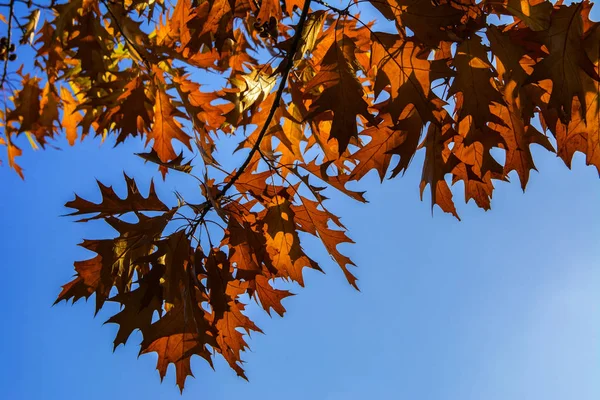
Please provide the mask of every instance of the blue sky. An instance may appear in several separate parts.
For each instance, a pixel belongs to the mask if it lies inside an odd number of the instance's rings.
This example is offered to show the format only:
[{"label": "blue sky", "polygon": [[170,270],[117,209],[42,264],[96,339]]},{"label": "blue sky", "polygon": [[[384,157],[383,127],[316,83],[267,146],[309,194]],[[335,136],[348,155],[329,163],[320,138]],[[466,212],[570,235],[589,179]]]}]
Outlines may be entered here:
[{"label": "blue sky", "polygon": [[[418,186],[423,153],[417,156],[406,175],[380,185],[374,172],[360,185],[368,190],[369,204],[361,204],[334,194],[329,204],[341,216],[356,244],[343,248],[356,263],[361,293],[352,289],[326,253],[312,241],[304,245],[328,274],[306,271],[306,289],[293,288],[298,295],[283,301],[288,312],[285,318],[270,318],[254,304],[248,310],[266,335],[254,334],[249,341],[252,350],[244,355],[249,382],[240,379],[218,358],[215,372],[200,358],[191,363],[197,379],[188,379],[182,398],[174,383],[173,369],[161,385],[155,366],[155,355],[137,357],[140,334],[131,337],[128,345],[111,352],[116,325],[102,325],[113,310],[107,309],[93,319],[93,302],[50,307],[63,284],[73,276],[72,262],[88,255],[75,245],[83,238],[98,238],[110,232],[103,224],[74,224],[63,206],[76,192],[86,198],[99,199],[94,177],[123,191],[122,170],[135,178],[145,190],[151,177],[159,179],[157,172],[130,152],[142,150],[139,140],[115,149],[96,140],[87,140],[73,148],[33,152],[28,149],[20,160],[26,175],[25,183],[4,165],[0,169],[3,190],[0,199],[0,249],[4,257],[0,302],[4,310],[0,335],[3,362],[0,367],[0,399],[220,399],[316,399],[331,400],[386,399],[453,400],[558,399],[597,400],[600,396],[600,188],[597,172],[576,155],[571,172],[552,154],[536,151],[539,174],[534,172],[524,195],[514,175],[512,184],[498,183],[490,212],[463,203],[460,186],[455,191],[462,223],[436,209],[432,218],[428,200],[419,201]],[[172,174],[156,186],[162,199],[173,203],[172,188],[195,196],[198,187],[190,177]]]},{"label": "blue sky", "polygon": [[[249,310],[266,334],[251,337],[252,352],[245,354],[250,384],[240,379],[219,359],[214,373],[200,358],[193,362],[196,379],[189,379],[182,398],[230,398],[237,395],[250,399],[388,399],[563,399],[594,400],[600,397],[600,283],[599,252],[600,188],[597,173],[577,156],[571,172],[554,155],[539,152],[537,160],[540,174],[534,173],[527,192],[522,195],[518,183],[498,185],[491,211],[486,213],[470,205],[460,207],[462,223],[436,210],[432,218],[428,203],[418,201],[419,170],[412,167],[405,177],[380,185],[372,174],[366,183],[370,204],[359,204],[335,195],[332,202],[357,243],[345,249],[358,265],[360,293],[348,286],[339,270],[318,246],[306,245],[324,265],[327,275],[307,271],[307,288],[285,301],[287,317],[271,319],[254,305]],[[116,326],[102,324],[110,315],[106,311],[93,318],[93,302],[51,307],[60,286],[72,276],[72,262],[87,256],[76,244],[84,237],[101,237],[109,231],[101,225],[75,224],[65,214],[64,203],[72,198],[73,191],[97,199],[94,177],[123,189],[120,174],[123,169],[146,187],[154,169],[129,153],[138,142],[116,149],[88,140],[74,148],[25,153],[22,164],[26,169],[25,183],[5,167],[0,169],[4,189],[0,201],[2,224],[0,247],[4,256],[4,283],[0,301],[4,308],[1,338],[3,359],[0,376],[0,399],[125,399],[129,398],[180,399],[172,374],[160,385],[153,355],[137,357],[139,334],[111,353]],[[192,179],[170,174],[165,184],[158,185],[162,199],[174,200],[169,187],[195,191]]]}]

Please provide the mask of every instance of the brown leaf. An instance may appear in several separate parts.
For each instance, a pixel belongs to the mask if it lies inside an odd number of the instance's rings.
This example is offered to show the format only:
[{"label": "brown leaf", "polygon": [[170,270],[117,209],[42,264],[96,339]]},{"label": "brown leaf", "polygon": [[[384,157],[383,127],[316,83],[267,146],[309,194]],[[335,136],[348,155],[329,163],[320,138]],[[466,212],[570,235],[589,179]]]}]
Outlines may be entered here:
[{"label": "brown leaf", "polygon": [[119,302],[124,308],[118,313],[108,319],[105,323],[114,323],[120,325],[114,343],[114,349],[120,344],[126,344],[128,338],[136,328],[143,332],[147,330],[150,326],[155,312],[162,313],[163,295],[160,280],[164,273],[164,269],[160,264],[156,264],[149,272],[141,277],[138,282],[139,287],[131,292],[121,293],[109,299],[109,301]]},{"label": "brown leaf", "polygon": [[190,357],[195,354],[205,358],[212,366],[211,357],[207,345],[215,346],[216,342],[210,327],[199,304],[194,303],[187,296],[182,303],[177,303],[161,318],[144,331],[144,339],[141,345],[140,355],[155,351],[158,355],[157,368],[162,380],[166,374],[169,364],[174,364],[176,371],[176,382],[182,392],[187,376],[193,376],[190,364]]},{"label": "brown leaf", "polygon": [[82,119],[81,114],[76,110],[77,104],[76,100],[68,89],[62,86],[61,91],[61,96],[64,105],[63,110],[63,114],[62,125],[65,130],[67,139],[70,145],[74,145],[77,137],[77,130],[78,126]]},{"label": "brown leaf", "polygon": [[490,108],[494,104],[505,104],[502,96],[494,86],[491,79],[496,75],[487,57],[487,48],[481,43],[481,39],[476,35],[458,45],[453,64],[458,72],[447,95],[457,95],[456,113],[459,121],[468,116],[472,116],[474,126],[478,129],[484,128],[489,121],[494,121]]},{"label": "brown leaf", "polygon": [[516,19],[524,21],[525,25],[534,31],[542,31],[548,29],[550,22],[550,17],[553,7],[552,2],[545,0],[486,0],[485,3],[489,4],[495,11],[504,14],[514,16]]},{"label": "brown leaf", "polygon": [[[147,143],[152,139],[154,142],[152,148],[157,154],[160,160],[165,163],[176,159],[177,155],[171,141],[175,139],[187,146],[190,151],[192,150],[190,143],[190,137],[183,131],[179,122],[174,117],[183,116],[177,109],[173,107],[170,96],[166,92],[159,88],[156,93],[154,108],[155,119],[152,128],[148,134]],[[163,170],[163,176],[167,172]]]},{"label": "brown leaf", "polygon": [[531,125],[525,123],[524,119],[519,114],[519,110],[510,103],[508,107],[497,104],[492,108],[493,113],[503,121],[503,124],[491,124],[490,128],[500,133],[504,139],[506,151],[506,159],[504,165],[504,176],[513,170],[517,172],[520,180],[522,189],[525,190],[529,177],[529,170],[536,170],[530,148],[530,144],[538,144],[550,151],[554,151],[552,146],[547,137]]},{"label": "brown leaf", "polygon": [[152,211],[168,211],[168,207],[164,203],[159,200],[155,191],[153,182],[151,182],[148,197],[143,197],[138,188],[135,180],[124,175],[127,187],[127,195],[123,200],[116,194],[112,188],[97,181],[99,187],[102,195],[102,201],[99,203],[94,203],[84,199],[76,195],[74,200],[67,202],[64,206],[78,210],[66,215],[74,215],[97,214],[80,220],[82,222],[94,219],[103,218],[112,215],[120,215],[129,212]]},{"label": "brown leaf", "polygon": [[337,246],[343,243],[354,243],[346,234],[344,230],[334,230],[329,228],[330,221],[339,227],[344,228],[338,218],[326,210],[319,209],[319,203],[300,196],[300,204],[290,206],[290,210],[294,211],[294,220],[298,225],[299,229],[309,233],[320,238],[326,249],[342,270],[349,283],[358,290],[355,276],[348,270],[347,265],[355,266],[351,259],[339,252]]},{"label": "brown leaf", "polygon": [[600,77],[584,48],[583,33],[583,21],[581,15],[583,3],[576,3],[569,6],[560,6],[553,11],[549,29],[543,32],[542,38],[549,52],[548,56],[535,65],[528,82],[538,82],[548,79],[552,82],[552,87],[548,107],[556,110],[561,119],[570,118],[573,100],[575,96],[583,107],[587,109],[586,91],[580,76],[582,71],[594,80],[600,80]]},{"label": "brown leaf", "polygon": [[296,228],[294,217],[295,214],[288,199],[283,196],[279,195],[274,197],[266,210],[261,213],[261,218],[264,223],[264,233],[266,240],[266,248],[271,260],[272,265],[277,271],[277,275],[281,277],[290,279],[297,282],[302,286],[304,285],[302,270],[305,266],[315,269],[320,270],[319,266],[312,260],[307,257],[300,245],[300,240]]},{"label": "brown leaf", "polygon": [[191,164],[191,160],[183,164],[183,151],[174,159],[166,163],[161,160],[153,149],[148,153],[134,153],[138,156],[148,162],[152,162],[168,169],[171,169],[186,173],[191,173],[193,168]]},{"label": "brown leaf", "polygon": [[39,119],[41,110],[40,99],[42,92],[39,86],[40,78],[30,78],[29,75],[24,75],[22,83],[22,89],[15,94],[15,108],[9,111],[6,117],[7,121],[14,121],[20,124],[18,132],[32,131]]},{"label": "brown leaf", "polygon": [[448,140],[452,138],[453,134],[450,123],[443,112],[441,120],[443,125],[440,127],[435,124],[430,124],[424,142],[420,145],[426,149],[425,161],[420,185],[421,197],[422,198],[425,187],[430,184],[431,196],[431,204],[432,210],[436,204],[444,211],[452,214],[459,219],[452,197],[452,193],[445,179],[445,175],[451,172],[458,162],[457,158],[452,154],[448,147]]},{"label": "brown leaf", "polygon": [[255,281],[256,292],[261,304],[270,316],[270,310],[271,308],[281,316],[283,316],[286,311],[281,302],[284,298],[294,295],[286,290],[275,289],[267,278],[262,275],[257,275]]},{"label": "brown leaf", "polygon": [[370,122],[375,122],[368,110],[368,103],[363,99],[364,91],[356,76],[356,71],[352,64],[355,57],[354,52],[356,46],[350,37],[345,36],[338,42],[333,43],[323,59],[319,71],[307,85],[305,89],[307,93],[323,87],[323,91],[313,101],[305,120],[329,111],[333,113],[331,129],[329,138],[335,138],[338,143],[339,155],[345,151],[352,137],[358,137],[356,116],[361,115]]}]

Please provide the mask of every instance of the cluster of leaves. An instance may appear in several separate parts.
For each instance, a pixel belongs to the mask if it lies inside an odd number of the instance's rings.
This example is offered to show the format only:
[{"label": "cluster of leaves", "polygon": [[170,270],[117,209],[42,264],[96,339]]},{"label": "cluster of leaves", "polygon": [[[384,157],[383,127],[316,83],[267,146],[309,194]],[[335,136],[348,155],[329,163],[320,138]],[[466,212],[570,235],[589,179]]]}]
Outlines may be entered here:
[{"label": "cluster of leaves", "polygon": [[[111,188],[100,184],[102,199],[98,204],[78,197],[66,205],[87,221],[101,218],[119,233],[114,239],[86,240],[81,245],[97,255],[74,264],[78,276],[64,287],[56,301],[94,297],[98,311],[108,299],[123,306],[109,321],[120,325],[114,346],[124,343],[135,329],[142,331],[141,353],[156,352],[161,378],[173,362],[180,389],[190,373],[190,357],[198,354],[210,363],[217,352],[243,377],[240,354],[247,347],[243,333],[260,330],[243,312],[247,296],[283,316],[282,300],[291,293],[274,287],[277,279],[303,283],[303,268],[321,269],[302,249],[299,239],[304,233],[318,237],[354,287],[357,281],[348,268],[354,264],[337,247],[350,241],[340,220],[324,206],[324,190],[331,187],[361,202],[364,194],[346,187],[375,169],[382,180],[405,172],[418,149],[425,152],[420,192],[430,185],[432,204],[458,217],[449,183],[463,182],[465,198],[488,210],[496,180],[505,181],[514,170],[524,190],[534,165],[530,144],[556,151],[544,131],[553,134],[557,153],[568,166],[577,151],[600,170],[600,24],[589,20],[590,1],[569,4],[540,0],[355,0],[342,9],[317,0],[178,0],[173,4],[160,0],[79,0],[43,5],[11,0],[8,21],[9,43],[12,20],[17,21],[24,38],[33,37],[35,73],[17,70],[19,82],[13,82],[5,64],[1,90],[11,93],[0,116],[3,129],[0,144],[8,148],[8,164],[21,173],[15,159],[22,152],[15,142],[24,134],[34,146],[43,146],[63,132],[71,145],[87,135],[116,136],[116,144],[140,135],[151,149],[140,156],[157,165],[163,176],[169,171],[196,175],[205,201],[195,205],[180,197],[177,206],[169,207],[157,198],[153,185],[145,198],[132,178],[126,176],[127,196],[121,199]],[[242,138],[237,150],[246,152],[244,162],[232,172],[222,169],[216,153],[220,135]],[[223,87],[213,91],[199,84],[202,70],[223,78]],[[363,22],[357,10],[368,5],[378,16],[379,24]],[[32,7],[31,15],[19,23],[16,5]],[[177,149],[199,153],[194,165]],[[207,224],[219,226],[219,239]],[[44,12],[43,24],[37,29],[40,10]]]}]

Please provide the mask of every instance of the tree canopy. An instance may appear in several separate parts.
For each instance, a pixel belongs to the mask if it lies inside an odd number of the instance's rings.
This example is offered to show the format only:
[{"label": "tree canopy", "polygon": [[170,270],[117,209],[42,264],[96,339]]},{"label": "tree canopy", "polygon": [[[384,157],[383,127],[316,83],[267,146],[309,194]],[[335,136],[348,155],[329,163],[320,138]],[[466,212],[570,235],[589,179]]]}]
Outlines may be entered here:
[{"label": "tree canopy", "polygon": [[[6,163],[23,177],[18,158],[27,144],[34,149],[51,147],[61,135],[72,145],[88,136],[114,137],[117,145],[139,136],[146,142],[147,152],[135,154],[156,167],[163,179],[168,174],[190,174],[204,199],[198,203],[177,194],[177,204],[163,203],[151,182],[149,192],[142,193],[134,179],[124,175],[127,193],[121,197],[110,187],[98,181],[101,199],[97,202],[78,197],[65,204],[80,221],[103,220],[117,232],[113,238],[85,240],[80,245],[96,255],[75,263],[76,278],[64,285],[56,301],[95,297],[96,313],[108,301],[120,303],[122,309],[107,321],[120,325],[113,345],[125,344],[133,330],[142,331],[141,353],[157,352],[160,377],[175,363],[177,384],[183,389],[193,354],[210,362],[219,353],[242,378],[241,354],[247,347],[245,333],[261,330],[244,313],[246,298],[257,300],[267,312],[285,313],[282,300],[292,294],[276,283],[282,279],[303,284],[303,268],[322,270],[300,244],[305,234],[317,237],[354,287],[353,262],[337,248],[351,241],[342,222],[328,207],[326,192],[332,189],[364,203],[364,192],[355,190],[373,169],[381,180],[402,175],[419,149],[425,153],[419,192],[430,191],[431,204],[458,218],[451,187],[457,183],[464,188],[464,199],[489,210],[495,182],[518,178],[523,191],[535,166],[530,147],[533,143],[558,155],[569,167],[574,153],[581,152],[600,171],[600,24],[589,19],[592,3],[533,0],[353,0],[341,5],[318,0],[77,0],[42,4],[29,0],[12,0],[0,6],[6,33],[0,44],[0,81],[2,93],[0,145],[7,149]],[[217,151],[223,138],[237,138],[244,159],[233,171],[222,167],[227,155]],[[365,20],[360,13],[367,8],[377,14],[375,21]]]}]

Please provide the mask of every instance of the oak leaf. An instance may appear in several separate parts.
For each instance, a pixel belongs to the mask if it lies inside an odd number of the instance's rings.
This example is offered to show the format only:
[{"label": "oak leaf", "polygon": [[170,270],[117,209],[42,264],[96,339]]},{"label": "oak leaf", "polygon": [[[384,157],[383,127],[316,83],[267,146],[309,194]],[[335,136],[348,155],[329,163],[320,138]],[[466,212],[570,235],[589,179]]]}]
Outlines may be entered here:
[{"label": "oak leaf", "polygon": [[94,203],[84,199],[76,195],[74,200],[68,202],[64,206],[78,210],[67,215],[76,215],[95,214],[95,215],[79,220],[83,222],[93,219],[103,218],[112,215],[120,215],[128,212],[151,211],[168,211],[168,207],[158,198],[153,184],[151,181],[148,197],[144,197],[140,192],[134,179],[124,175],[127,187],[127,196],[123,199],[117,196],[113,188],[105,185],[97,181],[103,200],[99,203]]},{"label": "oak leaf", "polygon": [[587,108],[585,95],[586,91],[580,77],[580,70],[595,80],[600,80],[600,77],[584,48],[583,33],[583,21],[581,14],[583,3],[576,3],[566,7],[560,7],[553,12],[549,29],[543,33],[542,39],[549,52],[548,56],[536,64],[533,68],[533,72],[527,82],[539,82],[545,80],[551,80],[551,93],[548,103],[548,107],[556,110],[563,121],[571,116],[573,97],[576,97],[583,108]]},{"label": "oak leaf", "polygon": [[[187,146],[191,152],[190,137],[182,129],[182,125],[174,118],[185,116],[172,106],[170,96],[162,89],[158,88],[156,94],[154,106],[154,114],[155,118],[152,127],[147,136],[147,144],[150,140],[154,140],[152,147],[162,162],[167,163],[177,158],[172,142],[175,139]],[[163,174],[163,177],[166,172],[166,168],[160,167]]]},{"label": "oak leaf", "polygon": [[355,70],[352,65],[354,58],[355,43],[349,37],[345,36],[338,42],[334,42],[321,62],[320,70],[308,84],[305,89],[307,93],[318,89],[322,86],[323,90],[312,103],[305,120],[329,111],[333,113],[331,129],[329,138],[337,139],[340,154],[345,151],[352,137],[357,137],[358,133],[357,126],[357,115],[363,116],[367,121],[375,122],[368,110],[368,103],[363,99],[364,91],[355,74]]}]

